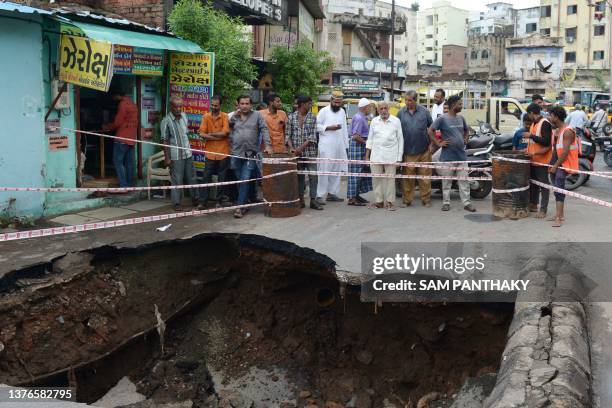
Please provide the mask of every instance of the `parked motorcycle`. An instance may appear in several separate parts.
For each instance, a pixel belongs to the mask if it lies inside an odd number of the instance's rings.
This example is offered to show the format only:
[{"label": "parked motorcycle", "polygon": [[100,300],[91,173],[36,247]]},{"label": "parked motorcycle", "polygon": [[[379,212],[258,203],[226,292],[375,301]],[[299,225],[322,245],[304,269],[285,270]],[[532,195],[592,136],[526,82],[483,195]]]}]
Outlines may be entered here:
[{"label": "parked motorcycle", "polygon": [[[468,177],[491,177],[491,171],[481,169],[490,167],[490,163],[478,163],[481,161],[490,159],[492,151],[496,149],[496,143],[497,135],[489,124],[480,124],[480,128],[478,132],[471,135],[466,146],[466,151],[468,163]],[[475,199],[484,199],[492,192],[492,181],[488,180],[472,180],[470,183],[470,196]],[[442,189],[442,180],[437,179],[433,179],[431,183],[433,189]],[[432,155],[432,160],[437,162],[441,153],[441,148]],[[497,145],[501,146],[506,138],[499,138]],[[453,189],[458,189],[457,182],[453,180]],[[434,168],[433,175],[439,175]]]},{"label": "parked motorcycle", "polygon": [[[579,139],[579,144],[580,148],[579,155],[579,170],[584,171],[593,171],[593,162],[595,158],[597,150],[596,145],[595,136],[588,127],[583,131],[577,128],[576,135]],[[565,188],[570,191],[575,189],[586,183],[590,178],[590,174],[581,173],[568,175],[566,179]],[[549,180],[552,185],[553,182],[552,177],[549,173]]]},{"label": "parked motorcycle", "polygon": [[598,146],[600,151],[605,153],[607,147],[612,145],[612,123],[607,123],[600,132],[596,132],[592,131],[595,135],[595,140]]},{"label": "parked motorcycle", "polygon": [[604,160],[607,166],[612,167],[612,145],[608,145],[605,147],[604,154]]}]

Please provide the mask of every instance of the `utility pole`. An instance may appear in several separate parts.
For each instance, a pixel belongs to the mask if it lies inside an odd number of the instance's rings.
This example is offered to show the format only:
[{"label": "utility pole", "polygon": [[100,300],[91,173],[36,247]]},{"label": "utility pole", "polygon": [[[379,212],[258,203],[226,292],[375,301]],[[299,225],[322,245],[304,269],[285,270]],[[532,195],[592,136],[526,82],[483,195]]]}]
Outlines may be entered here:
[{"label": "utility pole", "polygon": [[390,79],[391,77],[391,100],[394,101],[394,85],[395,71],[394,64],[395,66],[394,49],[394,43],[395,21],[395,0],[392,0],[391,19],[391,74]]},{"label": "utility pole", "polygon": [[608,22],[607,26],[605,29],[607,32],[609,40],[608,49],[608,57],[609,79],[609,93],[608,112],[612,106],[612,30],[612,4],[610,0],[606,0],[606,10],[608,14],[607,18]]}]

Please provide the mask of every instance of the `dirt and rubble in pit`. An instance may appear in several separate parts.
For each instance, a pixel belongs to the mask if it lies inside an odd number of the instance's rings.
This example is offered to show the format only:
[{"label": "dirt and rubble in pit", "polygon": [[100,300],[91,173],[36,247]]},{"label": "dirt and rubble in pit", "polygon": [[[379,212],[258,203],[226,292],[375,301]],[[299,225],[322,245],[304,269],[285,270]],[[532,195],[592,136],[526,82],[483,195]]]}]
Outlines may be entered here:
[{"label": "dirt and rubble in pit", "polygon": [[[187,398],[197,406],[215,407],[220,406],[291,407],[296,406],[413,407],[423,398],[451,399],[468,378],[497,372],[512,314],[512,305],[440,304],[384,304],[375,311],[373,304],[360,302],[358,288],[349,288],[342,300],[337,283],[324,278],[301,274],[278,274],[271,271],[261,274],[251,270],[241,274],[232,286],[225,289],[205,308],[191,315],[182,322],[166,344],[170,357],[154,360],[135,376],[140,392],[162,403]],[[335,300],[330,306],[321,306],[317,296],[330,289],[334,292]],[[253,256],[265,263],[265,257]],[[209,395],[213,387],[217,395]]]},{"label": "dirt and rubble in pit", "polygon": [[[16,275],[0,300],[0,341],[6,348],[0,355],[0,383],[16,384],[43,383],[56,385],[69,380],[72,372],[78,399],[89,403],[98,399],[124,375],[130,376],[149,404],[183,402],[199,407],[290,407],[294,406],[343,407],[416,406],[419,400],[450,398],[468,378],[497,371],[512,313],[512,305],[439,304],[384,304],[375,311],[373,303],[361,303],[357,287],[348,287],[342,296],[329,259],[293,246],[257,237],[242,238],[202,237],[196,239],[124,250],[106,248],[96,252],[74,254],[53,262],[46,272],[21,279]],[[164,320],[175,315],[167,324],[162,353],[153,305],[157,306]]]}]

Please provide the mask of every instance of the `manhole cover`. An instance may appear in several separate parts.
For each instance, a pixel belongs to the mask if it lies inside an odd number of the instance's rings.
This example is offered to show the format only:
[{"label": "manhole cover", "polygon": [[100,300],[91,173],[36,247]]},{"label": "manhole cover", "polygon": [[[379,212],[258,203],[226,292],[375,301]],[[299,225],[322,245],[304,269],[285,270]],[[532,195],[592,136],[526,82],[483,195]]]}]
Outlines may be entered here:
[{"label": "manhole cover", "polygon": [[468,214],[463,217],[473,222],[477,222],[481,223],[488,222],[499,221],[503,219],[492,214]]}]

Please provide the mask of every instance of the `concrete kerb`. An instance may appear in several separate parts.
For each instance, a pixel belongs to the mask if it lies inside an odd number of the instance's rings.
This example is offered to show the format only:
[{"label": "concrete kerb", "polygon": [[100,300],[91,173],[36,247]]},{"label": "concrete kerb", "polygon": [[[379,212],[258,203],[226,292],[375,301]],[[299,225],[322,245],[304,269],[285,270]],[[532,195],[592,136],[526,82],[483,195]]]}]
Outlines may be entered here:
[{"label": "concrete kerb", "polygon": [[[569,407],[591,407],[591,367],[589,341],[585,308],[573,291],[567,291],[568,283],[575,280],[563,273],[554,274],[550,271],[559,270],[542,258],[538,258],[527,264],[522,274],[532,277],[534,285],[529,293],[521,294],[517,299],[513,320],[508,332],[508,341],[505,348],[494,389],[484,403],[482,407],[491,408],[528,407],[533,408],[550,406]],[[550,302],[527,302],[521,300],[532,299],[534,294],[553,294]],[[564,300],[568,300],[568,293],[576,301],[558,302],[553,299],[563,289]]]}]

